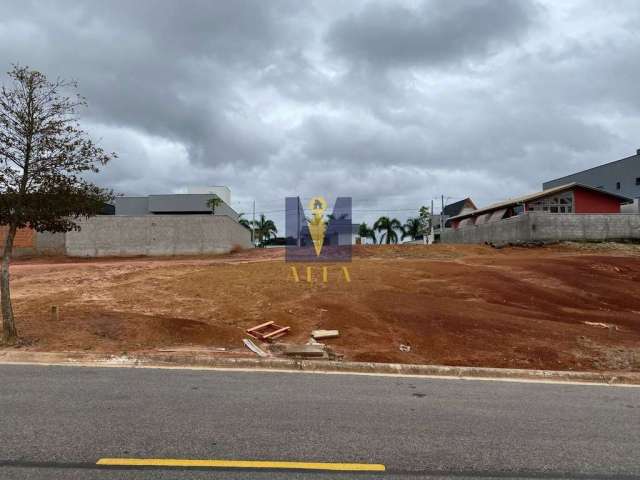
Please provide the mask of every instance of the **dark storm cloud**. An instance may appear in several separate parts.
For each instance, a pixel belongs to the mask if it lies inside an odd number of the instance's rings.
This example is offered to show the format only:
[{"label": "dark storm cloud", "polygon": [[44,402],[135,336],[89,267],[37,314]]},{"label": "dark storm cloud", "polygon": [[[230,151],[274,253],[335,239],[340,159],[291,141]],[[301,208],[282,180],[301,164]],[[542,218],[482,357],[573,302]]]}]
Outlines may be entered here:
[{"label": "dark storm cloud", "polygon": [[609,135],[603,127],[586,123],[563,112],[550,109],[543,112],[529,106],[514,108],[488,101],[474,106],[473,111],[483,111],[482,115],[468,114],[463,110],[438,116],[441,123],[436,123],[432,117],[417,119],[400,127],[389,119],[384,123],[373,117],[366,121],[351,118],[331,119],[320,117],[307,119],[298,133],[303,145],[303,152],[308,158],[321,159],[328,164],[353,164],[356,169],[361,167],[381,169],[391,165],[418,166],[429,169],[445,167],[453,169],[474,166],[496,171],[497,175],[516,174],[521,171],[522,166],[517,160],[525,157],[529,148],[544,146],[548,147],[561,146],[578,153],[597,149],[605,145]]},{"label": "dark storm cloud", "polygon": [[[52,73],[72,76],[80,81],[82,91],[91,101],[90,115],[95,119],[115,125],[126,124],[149,133],[185,142],[194,162],[213,164],[226,161],[252,162],[262,154],[273,152],[276,145],[260,131],[264,128],[249,111],[251,107],[234,90],[248,64],[253,69],[268,65],[276,51],[286,47],[296,35],[295,28],[288,28],[286,20],[295,10],[294,2],[190,2],[187,9],[181,2],[169,1],[139,2],[111,1],[107,2],[58,2],[54,5],[15,3],[6,10],[16,14],[7,24],[21,41],[0,45],[0,58],[25,63]],[[245,115],[255,120],[246,122]]]},{"label": "dark storm cloud", "polygon": [[504,44],[516,41],[531,24],[538,12],[530,3],[516,0],[461,0],[457,1],[441,0],[430,0],[412,7],[390,2],[382,2],[368,5],[359,12],[336,22],[329,31],[327,38],[334,52],[355,63],[365,61],[372,65],[386,67],[435,65],[458,61],[467,58],[481,58],[498,51]]},{"label": "dark storm cloud", "polygon": [[96,178],[122,193],[162,193],[197,184],[229,184],[238,210],[248,212],[253,200],[277,220],[285,195],[353,195],[356,208],[376,211],[356,218],[369,220],[385,209],[399,217],[443,194],[453,200],[470,195],[480,204],[537,189],[544,180],[630,154],[638,148],[640,51],[640,3],[622,0],[613,10],[603,2],[572,2],[496,0],[458,1],[432,0],[300,2],[296,0],[214,1],[112,1],[88,2],[61,0],[53,2],[4,1],[0,18],[0,67],[18,61],[55,76],[77,79],[90,105],[82,120],[107,149],[119,152],[119,159]]}]

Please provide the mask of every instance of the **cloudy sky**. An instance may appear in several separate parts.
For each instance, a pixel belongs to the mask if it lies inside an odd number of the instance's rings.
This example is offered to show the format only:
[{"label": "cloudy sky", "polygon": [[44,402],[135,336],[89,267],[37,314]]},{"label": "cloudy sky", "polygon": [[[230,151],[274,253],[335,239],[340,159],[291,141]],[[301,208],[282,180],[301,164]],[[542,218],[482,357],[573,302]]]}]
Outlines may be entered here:
[{"label": "cloudy sky", "polygon": [[470,195],[479,205],[540,189],[542,181],[633,154],[640,144],[640,2],[492,0],[324,1],[62,1],[36,2],[3,0],[0,18],[0,66],[4,72],[16,61],[56,76],[78,80],[89,103],[82,122],[103,147],[120,155],[96,179],[123,194],[180,192],[190,185],[229,185],[235,210],[250,212],[253,199],[257,209],[280,222],[285,196],[344,195],[354,198],[354,220],[369,220],[384,214],[404,219],[443,194],[450,202]]}]

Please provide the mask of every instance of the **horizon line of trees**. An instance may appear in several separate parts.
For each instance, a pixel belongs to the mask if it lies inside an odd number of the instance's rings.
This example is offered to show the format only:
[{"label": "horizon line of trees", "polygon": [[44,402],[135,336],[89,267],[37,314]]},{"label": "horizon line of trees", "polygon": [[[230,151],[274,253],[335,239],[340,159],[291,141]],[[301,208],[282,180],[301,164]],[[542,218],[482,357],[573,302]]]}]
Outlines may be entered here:
[{"label": "horizon line of trees", "polygon": [[[359,224],[358,235],[365,240],[370,240],[372,244],[396,244],[401,240],[408,238],[414,240],[423,236],[428,229],[425,220],[428,216],[428,208],[422,206],[419,217],[410,217],[403,225],[398,219],[385,216],[378,218],[370,228],[365,221]],[[244,213],[239,214],[238,222],[253,233],[253,240],[259,247],[263,247],[276,238],[277,238],[278,231],[274,221],[267,218],[264,214],[260,214],[257,220],[251,221],[244,217]]]},{"label": "horizon line of trees", "polygon": [[238,218],[238,222],[243,226],[252,232],[252,239],[259,247],[263,247],[269,243],[269,241],[276,238],[278,231],[274,221],[267,218],[262,212],[259,216],[257,220],[249,220],[244,217],[245,213],[239,213]]},{"label": "horizon line of trees", "polygon": [[[406,239],[415,240],[428,233],[431,221],[429,208],[424,206],[419,209],[419,215],[415,217],[409,217],[403,225],[397,218],[382,216],[375,221],[372,227],[368,226],[366,222],[359,223],[358,234],[364,241],[368,240],[373,244],[396,244],[400,241]],[[251,221],[244,217],[245,213],[239,213],[238,222],[253,233],[253,241],[260,247],[264,247],[277,238],[278,231],[274,221],[261,214],[257,220]]]},{"label": "horizon line of trees", "polygon": [[390,218],[386,216],[382,216],[375,221],[372,227],[369,227],[365,221],[359,225],[358,234],[363,240],[370,240],[374,244],[395,244],[406,238],[413,240],[420,238],[428,233],[431,223],[431,217],[428,207],[423,206],[419,210],[419,215],[416,217],[409,217],[403,225],[397,218]]}]

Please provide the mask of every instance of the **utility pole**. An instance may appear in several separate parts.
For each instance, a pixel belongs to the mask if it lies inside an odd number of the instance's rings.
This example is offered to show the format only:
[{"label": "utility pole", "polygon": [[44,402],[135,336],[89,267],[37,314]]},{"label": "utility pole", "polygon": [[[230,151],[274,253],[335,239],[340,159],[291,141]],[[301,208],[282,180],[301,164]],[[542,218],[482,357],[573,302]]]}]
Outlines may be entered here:
[{"label": "utility pole", "polygon": [[254,236],[255,228],[255,198],[253,201],[252,217],[251,234],[251,238],[252,244],[255,248],[255,240]]},{"label": "utility pole", "polygon": [[432,196],[431,203],[431,208],[430,212],[431,218],[430,227],[430,231],[429,233],[431,237],[431,242],[433,243],[435,238],[434,229],[434,200]]},{"label": "utility pole", "polygon": [[301,241],[300,220],[300,198],[298,195],[297,200],[297,230],[296,234],[297,240],[297,247],[301,247]]},{"label": "utility pole", "polygon": [[441,239],[442,237],[442,233],[444,232],[445,222],[446,220],[444,216],[444,196],[442,193],[441,198],[441,205],[440,224],[440,229]]}]

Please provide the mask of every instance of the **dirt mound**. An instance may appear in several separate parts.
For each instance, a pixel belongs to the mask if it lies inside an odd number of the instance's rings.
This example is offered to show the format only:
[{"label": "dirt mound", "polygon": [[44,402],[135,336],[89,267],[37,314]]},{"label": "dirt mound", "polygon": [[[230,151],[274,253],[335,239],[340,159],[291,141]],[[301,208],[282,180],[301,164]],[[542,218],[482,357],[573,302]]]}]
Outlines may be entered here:
[{"label": "dirt mound", "polygon": [[28,336],[28,343],[42,350],[86,350],[112,352],[122,352],[153,348],[159,348],[177,345],[197,345],[230,344],[238,340],[240,336],[237,330],[231,327],[210,325],[204,322],[182,318],[98,310],[89,311],[85,309],[69,306],[64,308],[58,321],[41,322],[40,317],[27,314],[21,317],[23,328],[29,330],[37,325],[37,334]]},{"label": "dirt mound", "polygon": [[484,245],[454,245],[436,244],[427,246],[423,245],[403,245],[355,245],[352,252],[354,258],[404,258],[408,259],[415,258],[444,259],[449,259],[460,258],[471,255],[495,255],[497,251],[492,247]]}]

